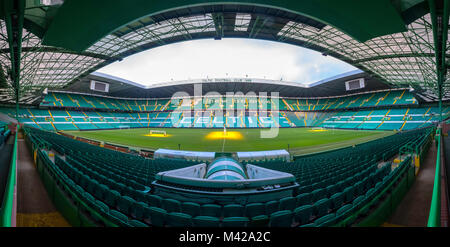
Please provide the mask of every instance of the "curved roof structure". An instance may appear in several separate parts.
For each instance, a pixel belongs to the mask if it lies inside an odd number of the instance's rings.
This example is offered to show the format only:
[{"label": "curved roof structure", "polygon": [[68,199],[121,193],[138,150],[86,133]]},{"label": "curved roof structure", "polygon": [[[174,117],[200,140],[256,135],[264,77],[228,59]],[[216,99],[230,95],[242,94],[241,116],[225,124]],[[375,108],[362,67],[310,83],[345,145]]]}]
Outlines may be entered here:
[{"label": "curved roof structure", "polygon": [[176,42],[195,39],[210,38],[218,39],[231,37],[262,39],[288,43],[309,48],[340,59],[360,69],[394,87],[412,86],[438,98],[441,84],[444,98],[450,97],[450,92],[447,88],[445,60],[450,55],[447,51],[448,11],[442,0],[394,0],[361,1],[345,0],[336,1],[322,0],[299,1],[277,0],[246,0],[214,1],[198,0],[184,1],[180,0],[164,1],[131,0],[111,2],[106,0],[63,0],[19,1],[5,0],[0,9],[0,65],[9,83],[24,92],[38,88],[62,88],[105,65],[147,49]]},{"label": "curved roof structure", "polygon": [[[195,96],[195,89],[201,89],[202,94],[208,94],[217,93],[223,95],[229,92],[235,93],[240,92],[244,94],[253,93],[257,94],[262,93],[267,93],[276,92],[282,97],[303,97],[308,98],[338,96],[342,96],[351,93],[359,93],[371,91],[391,89],[391,87],[372,77],[366,73],[356,70],[325,79],[308,85],[292,82],[254,78],[209,78],[167,82],[146,86],[117,77],[101,73],[95,72],[73,83],[62,90],[56,91],[62,91],[91,94],[94,93],[90,87],[91,80],[109,83],[109,92],[103,93],[95,90],[95,94],[109,96],[125,98],[171,98],[175,93],[184,92],[191,96]],[[349,91],[346,90],[345,81],[358,79],[363,77],[365,81],[365,87],[361,89]]]}]

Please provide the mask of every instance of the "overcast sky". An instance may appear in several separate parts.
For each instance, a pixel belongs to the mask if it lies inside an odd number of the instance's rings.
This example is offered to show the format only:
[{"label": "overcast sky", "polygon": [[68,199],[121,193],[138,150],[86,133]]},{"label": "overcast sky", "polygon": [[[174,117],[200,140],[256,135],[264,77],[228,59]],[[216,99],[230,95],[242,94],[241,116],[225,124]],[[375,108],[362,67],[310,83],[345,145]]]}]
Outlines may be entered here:
[{"label": "overcast sky", "polygon": [[308,84],[356,69],[356,68],[339,60],[305,48],[276,42],[245,39],[230,39],[219,40],[207,39],[182,42],[155,48],[134,55],[98,70],[100,72],[105,73],[145,85],[166,82],[191,79],[212,78],[243,77],[280,80]]}]

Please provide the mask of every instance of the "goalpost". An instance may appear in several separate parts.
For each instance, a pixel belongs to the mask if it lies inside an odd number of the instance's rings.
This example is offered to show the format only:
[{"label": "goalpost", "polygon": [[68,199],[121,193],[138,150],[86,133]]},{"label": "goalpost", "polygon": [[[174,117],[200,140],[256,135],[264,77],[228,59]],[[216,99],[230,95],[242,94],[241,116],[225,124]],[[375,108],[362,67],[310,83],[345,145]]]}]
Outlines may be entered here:
[{"label": "goalpost", "polygon": [[167,135],[166,131],[162,130],[150,130],[149,134],[151,135],[158,134],[165,136],[167,136]]}]

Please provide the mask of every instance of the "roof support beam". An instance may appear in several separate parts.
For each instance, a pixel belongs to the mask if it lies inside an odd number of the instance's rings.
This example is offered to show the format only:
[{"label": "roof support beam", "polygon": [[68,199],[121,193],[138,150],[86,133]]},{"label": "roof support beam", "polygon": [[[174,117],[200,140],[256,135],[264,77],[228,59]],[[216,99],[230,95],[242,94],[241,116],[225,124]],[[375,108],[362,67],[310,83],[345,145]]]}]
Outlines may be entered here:
[{"label": "roof support beam", "polygon": [[366,62],[380,60],[394,58],[399,58],[406,57],[404,58],[411,57],[432,57],[436,55],[433,53],[403,53],[401,54],[395,54],[378,56],[374,56],[372,57],[355,60],[352,61],[352,62],[357,64]]},{"label": "roof support beam", "polygon": [[263,28],[267,21],[267,18],[263,18],[263,20],[260,19],[262,18],[258,15],[257,15],[252,26],[249,34],[249,38],[255,38],[258,34],[262,28]]},{"label": "roof support beam", "polygon": [[[76,55],[87,56],[104,60],[112,61],[116,61],[122,59],[119,57],[113,57],[97,53],[87,52],[76,52],[55,47],[50,47],[44,46],[46,47],[24,47],[22,48],[22,52],[42,52],[59,53],[72,54]],[[9,49],[0,49],[0,54],[4,53],[9,52]]]}]

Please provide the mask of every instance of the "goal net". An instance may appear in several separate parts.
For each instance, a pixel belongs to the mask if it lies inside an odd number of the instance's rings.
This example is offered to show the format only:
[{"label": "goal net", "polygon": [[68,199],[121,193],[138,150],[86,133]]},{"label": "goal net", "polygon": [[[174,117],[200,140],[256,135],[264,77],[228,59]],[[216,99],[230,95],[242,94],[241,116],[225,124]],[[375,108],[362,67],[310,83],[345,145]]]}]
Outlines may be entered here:
[{"label": "goal net", "polygon": [[167,135],[166,131],[162,130],[150,130],[149,134],[152,135],[156,135],[154,134],[160,135],[167,136]]}]

